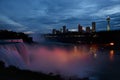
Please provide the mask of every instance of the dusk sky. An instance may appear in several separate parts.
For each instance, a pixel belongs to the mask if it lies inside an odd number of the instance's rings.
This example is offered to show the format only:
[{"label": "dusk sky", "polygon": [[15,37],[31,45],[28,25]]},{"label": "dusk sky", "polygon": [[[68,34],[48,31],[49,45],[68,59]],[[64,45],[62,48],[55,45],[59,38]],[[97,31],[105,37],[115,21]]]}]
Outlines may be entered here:
[{"label": "dusk sky", "polygon": [[87,26],[91,26],[91,22],[94,21],[96,22],[97,26],[97,30],[106,30],[106,20],[107,16],[110,16],[111,18],[111,29],[120,29],[120,0],[0,0],[0,29],[6,29],[15,31],[28,32],[32,33],[30,32],[44,33],[51,32],[51,29],[56,28],[56,29],[60,29],[64,24],[65,26],[66,24],[67,28],[72,29],[77,28],[77,25],[80,24],[85,27]]}]

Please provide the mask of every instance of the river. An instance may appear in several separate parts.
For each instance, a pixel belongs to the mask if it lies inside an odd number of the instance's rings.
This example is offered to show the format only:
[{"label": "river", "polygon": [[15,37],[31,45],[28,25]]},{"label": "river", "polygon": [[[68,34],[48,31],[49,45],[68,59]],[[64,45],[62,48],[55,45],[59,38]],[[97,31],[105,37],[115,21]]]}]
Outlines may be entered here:
[{"label": "river", "polygon": [[120,73],[120,51],[118,48],[117,50],[113,49],[107,49],[103,48],[96,44],[87,45],[83,44],[79,45],[70,44],[52,43],[37,43],[33,44],[19,43],[3,43],[5,44],[0,44],[0,60],[4,61],[6,64],[6,66],[13,65],[22,69],[28,69],[34,71],[48,73],[53,72],[51,73],[60,74],[65,77],[66,77],[70,76],[83,78],[85,77],[89,77],[90,80],[116,80],[120,79],[119,75]]}]

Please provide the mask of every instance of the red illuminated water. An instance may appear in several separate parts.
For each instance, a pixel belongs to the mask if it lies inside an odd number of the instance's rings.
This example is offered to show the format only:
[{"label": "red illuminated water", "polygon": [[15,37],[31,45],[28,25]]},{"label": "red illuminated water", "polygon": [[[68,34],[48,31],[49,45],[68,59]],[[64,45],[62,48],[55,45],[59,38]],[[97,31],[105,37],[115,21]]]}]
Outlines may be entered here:
[{"label": "red illuminated water", "polygon": [[[50,73],[51,72],[60,74],[64,76],[72,76],[85,77],[89,77],[93,80],[93,77],[95,80],[106,79],[119,78],[120,68],[119,70],[120,65],[119,63],[120,61],[119,50],[114,50],[104,49],[100,47],[97,45],[73,45],[55,44],[44,45],[42,44],[32,44],[30,45],[22,43],[14,43],[12,44],[1,44],[0,47],[0,60],[2,60],[6,62],[6,65],[12,65],[16,66],[20,68],[26,68],[35,71],[41,71],[46,73]],[[111,77],[112,76],[114,77]]]}]

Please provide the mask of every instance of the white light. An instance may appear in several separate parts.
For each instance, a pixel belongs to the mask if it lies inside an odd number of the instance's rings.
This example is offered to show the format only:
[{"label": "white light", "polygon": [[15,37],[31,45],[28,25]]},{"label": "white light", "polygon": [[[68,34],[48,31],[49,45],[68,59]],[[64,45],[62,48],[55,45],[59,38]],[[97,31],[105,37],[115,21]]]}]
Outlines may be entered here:
[{"label": "white light", "polygon": [[115,43],[111,42],[110,45],[113,46],[114,44]]}]

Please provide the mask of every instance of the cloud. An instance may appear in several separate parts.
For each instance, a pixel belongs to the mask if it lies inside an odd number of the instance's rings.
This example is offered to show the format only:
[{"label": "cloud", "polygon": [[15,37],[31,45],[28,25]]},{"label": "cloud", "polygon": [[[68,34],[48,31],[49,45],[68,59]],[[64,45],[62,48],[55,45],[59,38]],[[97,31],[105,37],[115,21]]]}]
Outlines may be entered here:
[{"label": "cloud", "polygon": [[13,29],[17,30],[18,31],[22,31],[26,29],[27,27],[13,20],[6,16],[0,14],[0,26],[4,26],[5,27],[4,30],[5,28],[8,29],[11,27]]},{"label": "cloud", "polygon": [[120,5],[115,5],[117,6],[112,6],[104,8],[98,11],[98,12],[92,15],[96,16],[100,16],[98,17],[106,16],[114,14],[120,13]]},{"label": "cloud", "polygon": [[[8,0],[0,0],[0,14],[4,14],[9,19],[5,19],[7,23],[8,23],[15,26],[22,26],[20,30],[24,32],[26,30],[36,32],[48,32],[49,30],[50,29],[55,28],[59,28],[63,25],[67,24],[70,27],[68,28],[72,28],[72,26],[77,26],[78,23],[82,24],[83,26],[87,26],[91,25],[91,22],[94,21],[105,21],[106,16],[111,16],[116,19],[116,17],[112,16],[120,13],[120,1],[118,0],[106,0],[108,1],[100,0],[58,0],[36,0]],[[20,27],[14,29],[16,29],[16,30],[20,29]],[[101,25],[106,25],[102,23],[101,23]],[[99,25],[97,26],[101,28]],[[9,20],[11,21],[8,21]]]},{"label": "cloud", "polygon": [[119,2],[119,0],[118,0],[112,0],[110,1]]},{"label": "cloud", "polygon": [[120,27],[120,24],[118,24],[116,25],[113,26]]}]

